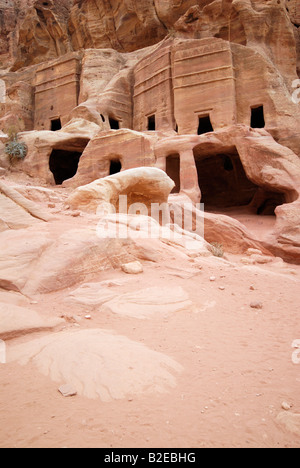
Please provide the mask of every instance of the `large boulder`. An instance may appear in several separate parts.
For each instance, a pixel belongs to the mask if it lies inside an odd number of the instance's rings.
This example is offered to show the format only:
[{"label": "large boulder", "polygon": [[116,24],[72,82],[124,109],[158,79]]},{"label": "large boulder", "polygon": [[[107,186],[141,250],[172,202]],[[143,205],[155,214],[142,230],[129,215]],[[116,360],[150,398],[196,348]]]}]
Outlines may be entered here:
[{"label": "large boulder", "polygon": [[[168,197],[175,185],[165,172],[157,168],[149,167],[140,167],[142,168],[130,169],[105,178],[97,180],[85,186],[80,187],[73,192],[66,202],[74,209],[78,209],[92,213],[96,213],[99,208],[107,208],[111,214],[114,210],[119,213],[120,205],[119,207],[120,196],[127,196],[127,208],[137,203],[144,204],[147,208],[147,213],[143,212],[142,214],[147,214],[153,202],[160,204],[167,203]],[[109,205],[113,209],[109,210]]]}]

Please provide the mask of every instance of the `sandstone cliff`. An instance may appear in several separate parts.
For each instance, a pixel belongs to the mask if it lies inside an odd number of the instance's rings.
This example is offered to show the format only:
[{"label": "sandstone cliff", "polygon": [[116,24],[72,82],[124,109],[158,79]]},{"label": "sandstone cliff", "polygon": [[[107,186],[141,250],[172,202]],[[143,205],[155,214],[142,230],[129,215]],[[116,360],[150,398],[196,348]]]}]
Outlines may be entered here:
[{"label": "sandstone cliff", "polygon": [[186,37],[218,37],[264,50],[283,71],[293,65],[296,58],[295,42],[299,43],[299,34],[298,29],[300,21],[299,6],[297,0],[282,1],[218,0],[144,0],[137,2],[130,0],[62,0],[58,2],[53,0],[2,0],[0,4],[0,59],[4,68],[11,64],[13,70],[59,57],[70,51],[91,48],[111,48],[124,52],[132,51],[155,44],[169,34],[178,33]]},{"label": "sandstone cliff", "polygon": [[298,218],[299,198],[300,117],[298,83],[300,60],[300,6],[297,0],[139,0],[8,0],[0,2],[0,74],[6,89],[5,98],[0,105],[0,128],[4,142],[7,134],[18,131],[29,152],[23,161],[10,161],[1,142],[0,147],[0,164],[5,169],[23,172],[48,184],[64,185],[74,188],[119,171],[147,166],[163,169],[176,184],[172,192],[187,195],[195,202],[202,201],[222,210],[231,206],[247,206],[254,213],[275,213],[277,223],[268,242],[276,253],[290,260],[300,259]]}]

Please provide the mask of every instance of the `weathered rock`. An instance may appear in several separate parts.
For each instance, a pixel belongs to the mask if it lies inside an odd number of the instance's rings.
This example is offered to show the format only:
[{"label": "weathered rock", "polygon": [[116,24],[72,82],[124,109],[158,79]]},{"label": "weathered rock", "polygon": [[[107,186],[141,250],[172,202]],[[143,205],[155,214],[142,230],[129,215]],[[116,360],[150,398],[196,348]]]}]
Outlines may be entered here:
[{"label": "weathered rock", "polygon": [[221,245],[226,251],[234,253],[241,253],[245,252],[250,248],[261,249],[265,250],[258,241],[255,240],[251,234],[242,223],[228,216],[222,215],[218,215],[211,213],[205,212],[194,207],[187,198],[183,197],[184,198],[170,198],[170,206],[171,210],[174,215],[174,220],[181,219],[183,213],[191,221],[185,228],[204,236],[205,240],[210,244],[217,243]]},{"label": "weathered rock", "polygon": [[81,229],[68,231],[53,242],[36,261],[35,268],[30,273],[23,291],[30,295],[38,293],[47,293],[53,291],[60,290],[72,286],[86,280],[91,280],[96,273],[107,270],[118,268],[124,263],[136,260],[134,255],[130,253],[131,242],[126,239],[119,239],[99,238],[95,229],[87,229]]},{"label": "weathered rock", "polygon": [[282,406],[281,404],[282,409],[286,410],[284,411],[289,411],[292,407],[292,405],[288,403],[286,401],[282,402]]},{"label": "weathered rock", "polygon": [[106,302],[114,298],[118,293],[112,288],[104,285],[100,283],[85,283],[68,295],[66,299],[67,302],[72,301],[70,302],[75,302],[86,305],[101,305]]},{"label": "weathered rock", "polygon": [[132,317],[140,319],[145,319],[157,314],[163,315],[175,313],[183,310],[190,309],[193,305],[187,293],[182,288],[155,287],[143,290],[132,293],[128,293],[118,297],[108,302],[104,305],[102,310],[123,316]]},{"label": "weathered rock", "polygon": [[127,274],[132,274],[134,275],[143,273],[143,268],[142,264],[138,261],[134,262],[133,262],[126,264],[121,265],[121,270]]},{"label": "weathered rock", "polygon": [[65,385],[60,386],[58,390],[62,395],[62,396],[67,397],[73,397],[77,395],[77,391],[72,385],[68,384],[63,384]]},{"label": "weathered rock", "polygon": [[27,227],[32,225],[38,221],[34,218],[18,205],[11,200],[11,199],[0,193],[0,231],[2,232],[7,229],[19,229]]},{"label": "weathered rock", "polygon": [[19,345],[11,346],[7,358],[8,362],[17,362],[23,365],[30,363],[34,364],[42,374],[50,377],[53,381],[63,384],[67,382],[81,395],[94,399],[98,398],[106,402],[125,398],[129,396],[160,393],[164,393],[176,386],[175,375],[182,371],[182,368],[177,362],[165,355],[154,351],[142,344],[104,330],[95,329],[70,332],[62,332],[58,334],[53,334]]},{"label": "weathered rock", "polygon": [[4,183],[3,181],[0,181],[0,190],[1,218],[10,228],[20,228],[32,225],[36,219],[46,221],[50,221],[50,216],[43,212],[38,205],[22,196],[18,191]]},{"label": "weathered rock", "polygon": [[[182,228],[183,223],[183,219],[178,220],[178,224],[170,224],[171,217],[168,209],[163,205],[162,211],[156,211],[150,216],[118,214],[101,217],[97,228],[97,232],[100,237],[106,238],[129,239],[134,242],[134,247],[132,251],[138,259],[154,262],[159,260],[157,254],[161,249],[161,243],[172,246],[181,247],[184,254],[198,256],[211,256],[210,245],[203,239],[201,230],[200,236],[195,230],[191,232]],[[165,213],[165,223],[161,226],[160,221],[164,220]]]},{"label": "weathered rock", "polygon": [[300,414],[293,413],[285,411],[284,411],[280,413],[279,413],[276,419],[277,423],[278,423],[286,429],[293,434],[297,435],[295,436],[300,436]]},{"label": "weathered rock", "polygon": [[[155,159],[153,147],[153,142],[150,136],[126,129],[121,129],[117,131],[102,131],[93,138],[85,149],[78,166],[78,172],[74,177],[63,184],[66,187],[74,188],[88,184],[98,179],[106,177],[113,174],[117,170],[126,170],[145,166],[145,160],[148,166],[155,165]],[[103,108],[100,112],[104,112]],[[108,117],[105,121],[108,122]]]},{"label": "weathered rock", "polygon": [[7,340],[15,337],[33,332],[44,330],[45,331],[52,329],[65,322],[58,318],[47,318],[27,308],[5,303],[0,303],[0,339]]},{"label": "weathered rock", "polygon": [[[0,159],[3,167],[24,172],[47,183],[75,187],[86,184],[119,171],[144,166],[154,166],[165,171],[174,182],[173,193],[187,194],[195,204],[202,199],[209,211],[233,207],[249,207],[255,214],[276,215],[277,222],[273,234],[262,241],[265,249],[289,261],[300,262],[299,231],[300,141],[298,129],[300,120],[297,66],[300,59],[299,16],[296,2],[228,0],[205,1],[143,0],[138,3],[100,0],[49,2],[38,0],[10,0],[0,5],[4,26],[0,39],[5,63],[0,71],[2,91],[7,89],[0,106],[0,128],[7,133],[27,130],[18,137],[28,145],[28,154],[25,160],[10,164],[5,155],[4,145],[0,144]],[[235,225],[223,237],[233,229],[239,245],[230,247],[231,252],[254,246],[247,233]],[[4,231],[8,225],[2,219],[0,230]],[[13,63],[9,73],[6,67]]]},{"label": "weathered rock", "polygon": [[[151,204],[162,204],[167,202],[169,194],[174,186],[174,182],[162,171],[156,168],[147,167],[132,169],[98,180],[87,185],[80,187],[73,192],[68,199],[67,202],[72,208],[94,213],[101,210],[108,210],[110,214],[114,208],[117,213],[121,208],[123,213],[130,212],[131,206],[136,207],[136,211],[141,210],[143,215],[147,215],[151,208]],[[120,197],[127,197],[125,203],[125,210],[120,207]],[[138,204],[144,204],[146,211],[142,207],[138,208]]]},{"label": "weathered rock", "polygon": [[45,2],[38,0],[28,0],[23,2],[22,14],[18,17],[18,28],[17,40],[15,40],[16,50],[16,55],[13,66],[13,70],[45,61],[45,59],[50,60],[66,53],[71,50],[67,23],[70,4],[70,0],[63,0],[58,3],[52,0]]},{"label": "weathered rock", "polygon": [[30,277],[35,265],[36,260],[41,256],[43,251],[51,244],[50,240],[45,231],[34,228],[28,229],[21,229],[17,231],[7,231],[1,233],[0,268],[0,287],[7,290],[18,291],[22,291]]},{"label": "weathered rock", "polygon": [[84,48],[113,48],[118,50],[127,52],[151,45],[156,43],[166,35],[167,31],[158,18],[154,2],[150,1],[142,1],[132,6],[132,2],[115,0],[108,4],[102,0],[91,1],[87,0],[84,2],[75,2],[71,12],[70,23],[70,29],[72,36],[72,44],[75,49]]}]

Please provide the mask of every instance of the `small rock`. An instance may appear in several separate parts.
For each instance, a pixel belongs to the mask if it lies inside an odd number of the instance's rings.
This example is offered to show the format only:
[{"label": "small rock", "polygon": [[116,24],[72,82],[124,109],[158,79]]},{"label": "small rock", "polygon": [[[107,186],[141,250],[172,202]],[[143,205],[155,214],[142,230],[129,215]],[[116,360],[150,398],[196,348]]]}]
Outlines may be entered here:
[{"label": "small rock", "polygon": [[216,277],[215,276],[211,276],[210,279],[211,283],[212,282],[216,281]]},{"label": "small rock", "polygon": [[225,287],[223,286],[221,286],[218,288],[222,291],[226,290],[225,289]]},{"label": "small rock", "polygon": [[248,256],[255,255],[263,255],[261,251],[258,249],[253,248],[249,248],[246,253]]},{"label": "small rock", "polygon": [[144,272],[142,264],[138,261],[135,262],[130,263],[126,264],[123,264],[121,267],[123,272],[124,272],[127,274],[140,274]]},{"label": "small rock", "polygon": [[292,407],[293,406],[286,402],[283,402],[281,406],[283,410],[284,409],[286,411],[290,410]]},{"label": "small rock", "polygon": [[255,290],[254,286],[251,285],[250,288],[251,291],[254,291]]},{"label": "small rock", "polygon": [[91,320],[92,316],[91,318],[91,315],[87,315],[86,314],[85,319],[90,320]]},{"label": "small rock", "polygon": [[255,260],[252,258],[243,257],[240,261],[245,265],[253,265],[255,264]]},{"label": "small rock", "polygon": [[55,203],[48,203],[48,208],[55,208],[56,207]]},{"label": "small rock", "polygon": [[263,308],[263,304],[260,302],[252,302],[250,305],[251,308],[256,309],[261,309]]},{"label": "small rock", "polygon": [[69,384],[66,384],[59,387],[58,391],[65,397],[72,397],[77,395],[77,391],[76,390],[73,386]]},{"label": "small rock", "polygon": [[251,259],[253,259],[256,264],[267,264],[272,262],[273,261],[273,257],[271,257],[260,255],[253,255],[252,254]]}]

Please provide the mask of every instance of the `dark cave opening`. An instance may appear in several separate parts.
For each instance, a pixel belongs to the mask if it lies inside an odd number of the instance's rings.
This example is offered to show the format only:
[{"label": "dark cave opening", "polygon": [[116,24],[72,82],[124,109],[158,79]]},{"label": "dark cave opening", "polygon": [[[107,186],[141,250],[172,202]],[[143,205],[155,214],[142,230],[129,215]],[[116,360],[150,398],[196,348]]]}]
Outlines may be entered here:
[{"label": "dark cave opening", "polygon": [[197,154],[196,149],[194,152],[196,165],[198,174],[198,181],[202,196],[201,202],[204,203],[205,211],[220,211],[225,213],[229,209],[237,207],[248,207],[250,212],[253,214],[269,216],[275,215],[275,209],[286,202],[284,194],[265,190],[259,187],[250,181],[247,176],[237,151],[227,154],[219,154],[208,156]]},{"label": "dark cave opening", "polygon": [[69,179],[75,176],[77,172],[80,158],[83,152],[68,151],[56,149],[51,153],[49,161],[49,167],[54,177],[56,185],[61,185],[64,181]]}]

